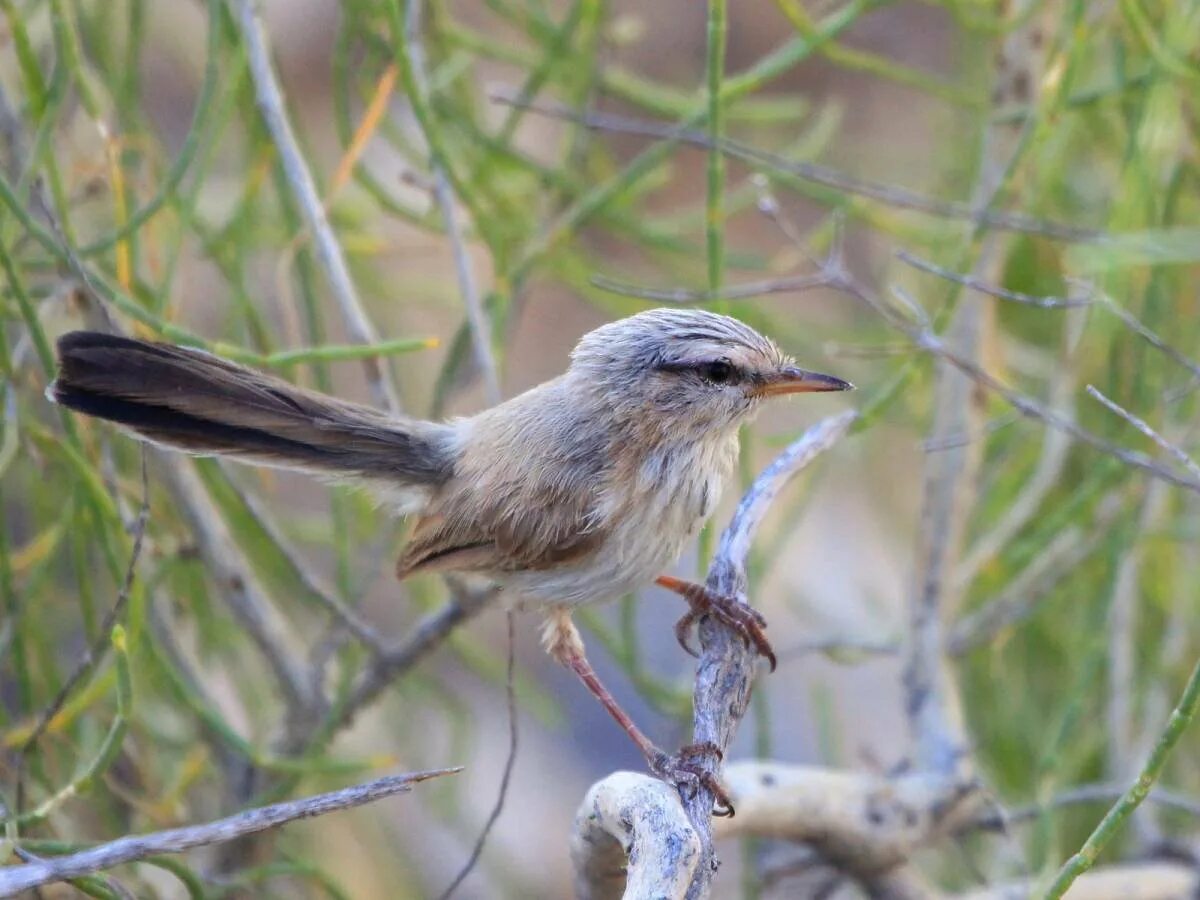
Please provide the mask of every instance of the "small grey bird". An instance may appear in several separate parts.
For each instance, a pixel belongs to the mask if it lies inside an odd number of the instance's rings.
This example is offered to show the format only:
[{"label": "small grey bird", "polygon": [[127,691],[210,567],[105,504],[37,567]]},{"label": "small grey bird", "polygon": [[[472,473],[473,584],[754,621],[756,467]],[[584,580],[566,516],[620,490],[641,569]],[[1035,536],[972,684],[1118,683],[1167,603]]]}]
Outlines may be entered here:
[{"label": "small grey bird", "polygon": [[[474,416],[438,423],[396,417],[301,388],[202,351],[91,332],[70,332],[58,341],[60,372],[48,395],[69,409],[115,422],[142,438],[173,449],[350,479],[418,518],[397,566],[399,578],[432,572],[480,574],[499,586],[510,604],[546,611],[545,645],[557,660],[575,671],[644,752],[654,773],[683,782],[694,769],[684,757],[664,754],[636,727],[594,675],[570,616],[576,606],[619,596],[646,585],[674,562],[711,512],[737,456],[739,427],[753,418],[765,398],[788,393],[848,390],[852,384],[798,367],[768,339],[736,319],[692,308],[654,309],[602,326],[579,340],[566,373]],[[686,628],[699,614],[714,614],[734,627],[775,666],[762,619],[746,605],[665,575],[657,582],[683,595],[692,608],[676,631],[687,650]]]}]

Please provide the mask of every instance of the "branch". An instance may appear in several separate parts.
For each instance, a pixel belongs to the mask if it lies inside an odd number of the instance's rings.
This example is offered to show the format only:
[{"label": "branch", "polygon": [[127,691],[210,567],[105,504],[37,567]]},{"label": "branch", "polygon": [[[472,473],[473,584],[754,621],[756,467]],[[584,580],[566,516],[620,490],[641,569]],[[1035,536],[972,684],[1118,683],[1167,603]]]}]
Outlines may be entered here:
[{"label": "branch", "polygon": [[288,823],[362,805],[398,793],[408,792],[413,784],[461,771],[461,767],[456,767],[386,777],[352,787],[299,800],[280,803],[245,811],[210,823],[124,837],[80,852],[27,864],[0,869],[0,897],[7,897],[45,884],[75,878],[126,863],[165,853],[177,853],[196,847],[226,842]]},{"label": "branch", "polygon": [[[476,365],[484,381],[486,400],[493,406],[501,401],[500,382],[496,362],[491,345],[491,331],[471,267],[456,209],[456,197],[447,172],[447,161],[441,158],[427,132],[426,139],[430,147],[430,165],[433,176],[433,190],[451,246],[457,278],[466,311]],[[412,91],[420,96],[412,98],[424,106],[428,92],[423,48],[420,38],[422,0],[409,0],[406,11],[405,36],[412,79]],[[424,124],[425,118],[418,116],[418,120]]]},{"label": "branch", "polygon": [[685,895],[702,857],[701,841],[681,807],[676,789],[659,780],[641,773],[617,772],[593,785],[577,812],[571,842],[571,856],[576,869],[575,891],[580,900],[609,900],[623,896],[633,898],[652,897],[682,899]]},{"label": "branch", "polygon": [[[330,227],[324,207],[286,114],[283,97],[271,63],[266,31],[258,16],[256,0],[238,0],[237,9],[240,29],[248,57],[257,102],[267,129],[279,153],[285,175],[307,225],[313,236],[318,256],[350,337],[354,342],[366,345],[377,344],[379,338],[359,299],[339,244]],[[383,362],[377,357],[367,357],[363,362],[367,380],[376,403],[390,413],[399,414],[401,406]]]},{"label": "branch", "polygon": [[[741,761],[727,766],[724,779],[737,809],[737,815],[717,822],[717,838],[757,837],[809,844],[824,861],[871,890],[889,883],[919,848],[964,828],[972,815],[974,785],[931,772],[893,777],[766,761]],[[586,900],[606,900],[616,897],[683,897],[689,883],[705,873],[702,839],[680,807],[673,789],[646,775],[618,771],[593,786],[577,813],[572,840],[572,857],[576,871],[576,893]]]},{"label": "branch", "polygon": [[384,654],[376,655],[359,677],[331,727],[331,733],[335,733],[349,726],[360,711],[372,702],[396,679],[409,670],[442,643],[456,627],[481,612],[495,595],[494,590],[465,591],[450,583],[453,599],[439,610],[428,615],[417,624],[408,640]]},{"label": "branch", "polygon": [[[857,411],[849,411],[820,421],[780,454],[752,484],[724,532],[708,573],[707,587],[726,596],[735,596],[746,603],[747,580],[745,563],[754,534],[776,496],[793,476],[840,440],[858,417]],[[743,640],[727,627],[708,618],[701,622],[699,635],[702,652],[697,668],[694,695],[694,742],[715,744],[724,754],[748,705],[756,656]],[[700,841],[701,858],[687,897],[701,897],[707,894],[715,871],[715,855],[712,844],[711,813],[715,797],[702,785],[683,801],[687,815]],[[719,763],[707,757],[697,764],[716,777]]]}]

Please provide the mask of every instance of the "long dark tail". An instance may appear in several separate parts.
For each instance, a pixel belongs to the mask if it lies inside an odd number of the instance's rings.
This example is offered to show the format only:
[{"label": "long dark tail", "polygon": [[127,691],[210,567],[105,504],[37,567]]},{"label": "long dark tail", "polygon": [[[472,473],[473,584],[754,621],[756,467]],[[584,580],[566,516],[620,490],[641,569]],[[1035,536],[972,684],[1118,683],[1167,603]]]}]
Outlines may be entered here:
[{"label": "long dark tail", "polygon": [[230,456],[256,463],[387,482],[399,487],[432,487],[448,478],[453,467],[452,430],[449,426],[389,417],[369,408],[296,387],[280,379],[199,350],[90,332],[71,332],[58,339],[59,375],[47,393],[54,401],[73,410],[114,422],[148,440],[193,454]]}]

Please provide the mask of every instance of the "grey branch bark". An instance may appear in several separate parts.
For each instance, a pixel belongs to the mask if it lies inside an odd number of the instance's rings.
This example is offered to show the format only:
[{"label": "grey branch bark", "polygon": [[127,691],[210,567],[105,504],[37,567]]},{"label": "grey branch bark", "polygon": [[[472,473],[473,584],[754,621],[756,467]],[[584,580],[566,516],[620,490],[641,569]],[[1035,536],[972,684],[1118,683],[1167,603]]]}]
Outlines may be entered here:
[{"label": "grey branch bark", "polygon": [[632,898],[670,898],[680,900],[685,896],[701,857],[701,841],[681,807],[676,789],[657,779],[641,773],[616,772],[591,787],[576,816],[570,850],[576,871],[575,894],[581,900],[611,900],[624,896]]},{"label": "grey branch bark", "polygon": [[0,869],[0,897],[7,897],[49,883],[71,879],[164,853],[177,853],[196,847],[226,842],[291,822],[361,805],[395,794],[410,791],[412,785],[433,778],[458,772],[462,768],[449,768],[386,777],[345,789],[249,810],[210,823],[124,837],[80,852]]},{"label": "grey branch bark", "polygon": [[[604,898],[625,892],[629,896],[707,896],[715,869],[712,818],[714,794],[702,786],[684,800],[681,809],[677,792],[648,788],[642,775],[633,780],[626,772],[600,782],[590,793],[576,822],[575,860],[582,895]],[[859,415],[852,410],[816,423],[772,462],[747,490],[720,542],[708,574],[708,587],[746,602],[745,560],[754,534],[776,496],[793,477],[841,439]],[[749,702],[756,657],[742,639],[724,626],[706,619],[700,626],[701,657],[696,669],[694,735],[696,742],[712,742],[725,753]],[[646,841],[659,839],[638,829],[639,818],[613,814],[613,810],[636,809],[637,797],[653,805],[656,828],[665,828],[672,836],[664,855],[651,860],[644,849]],[[689,860],[682,893],[635,894],[638,884],[662,883],[677,888],[684,868],[682,859]],[[629,854],[630,882],[626,885],[620,871],[622,852]],[[642,867],[657,863],[667,867],[654,875],[643,874]],[[699,763],[715,776],[718,763],[708,760]],[[695,840],[696,853],[683,852]]]}]

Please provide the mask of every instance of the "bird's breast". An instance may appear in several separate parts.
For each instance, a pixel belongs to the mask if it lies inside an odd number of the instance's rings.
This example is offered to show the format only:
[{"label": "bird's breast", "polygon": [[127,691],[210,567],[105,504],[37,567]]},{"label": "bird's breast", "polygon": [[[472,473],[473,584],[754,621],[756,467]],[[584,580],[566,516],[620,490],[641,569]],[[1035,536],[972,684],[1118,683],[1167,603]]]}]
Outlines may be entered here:
[{"label": "bird's breast", "polygon": [[676,562],[688,540],[694,536],[714,508],[736,455],[736,435],[732,441],[712,442],[702,445],[683,445],[649,453],[610,481],[598,499],[597,519],[606,538],[586,557],[551,571],[518,573],[509,580],[514,591],[535,602],[574,605],[614,598],[646,586]]}]

